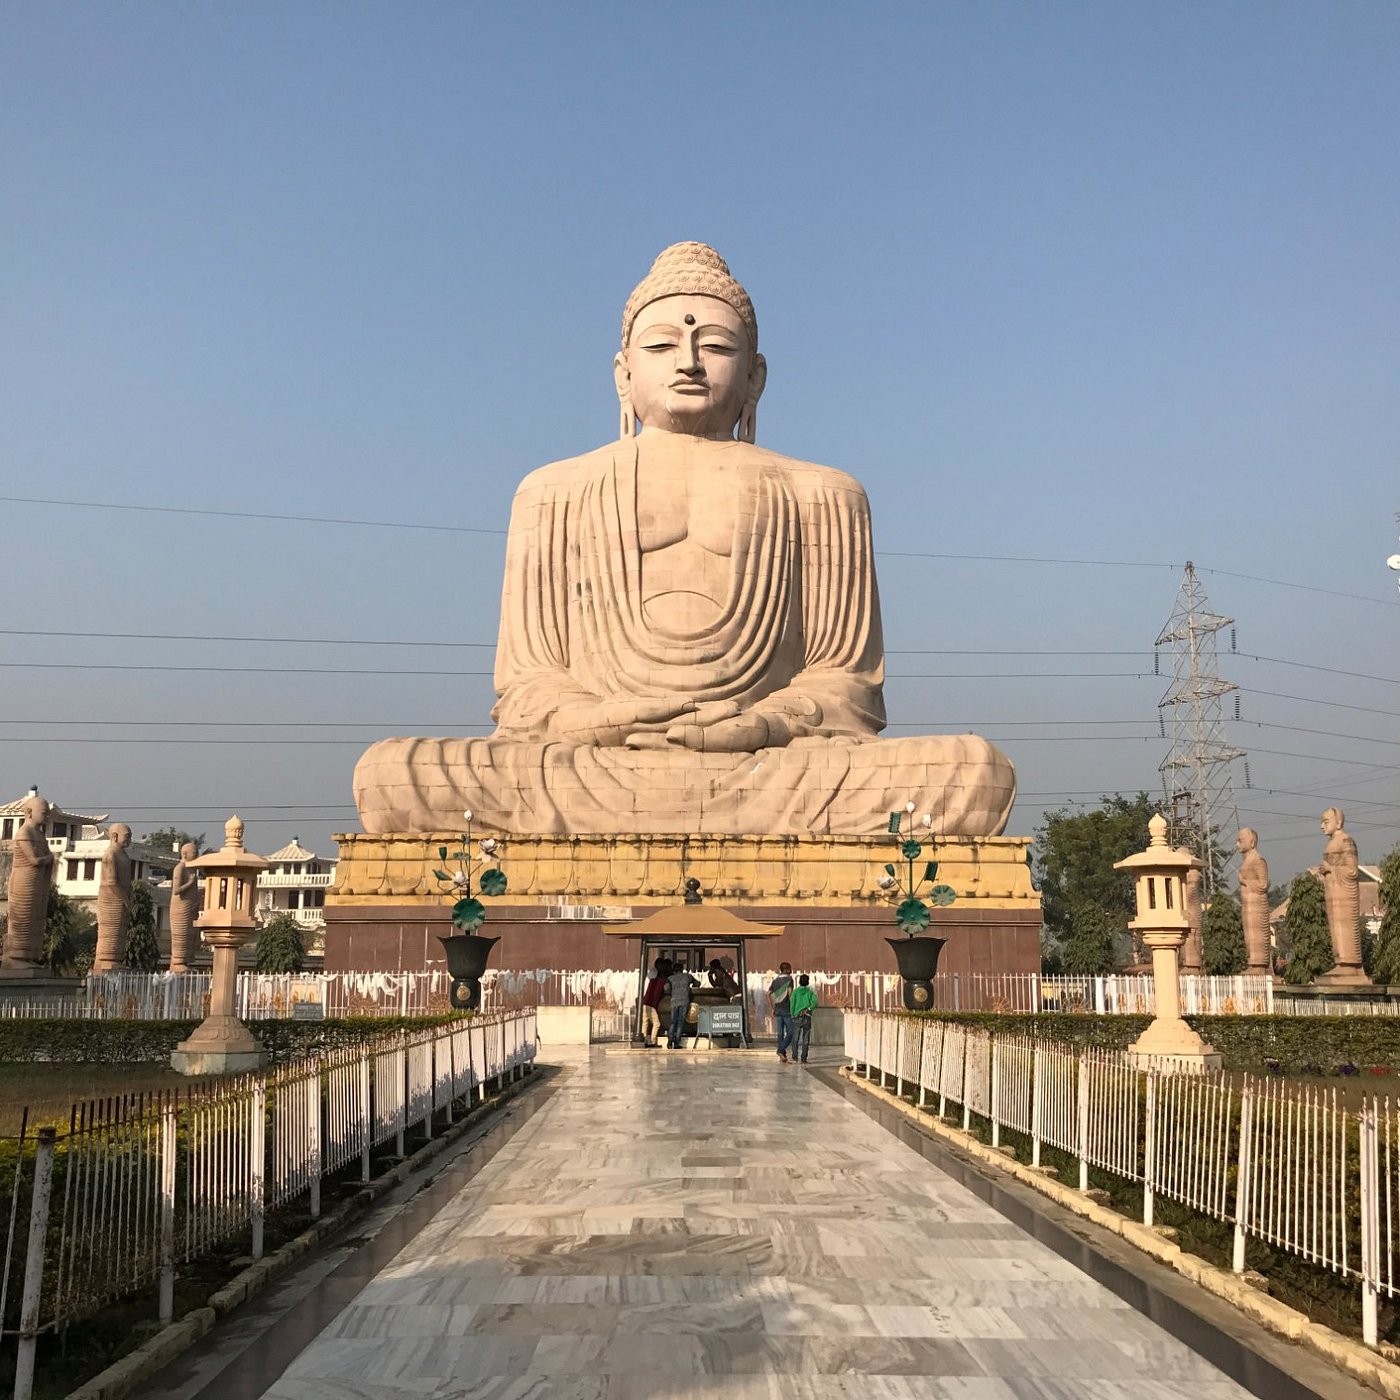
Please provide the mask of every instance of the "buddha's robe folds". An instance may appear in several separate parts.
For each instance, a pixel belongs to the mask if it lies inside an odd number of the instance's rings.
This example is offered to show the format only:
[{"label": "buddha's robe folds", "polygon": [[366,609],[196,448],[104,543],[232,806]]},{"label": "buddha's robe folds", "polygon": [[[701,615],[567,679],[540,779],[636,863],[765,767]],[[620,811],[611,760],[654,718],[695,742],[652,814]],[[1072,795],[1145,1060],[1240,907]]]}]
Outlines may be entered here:
[{"label": "buddha's robe folds", "polygon": [[[648,561],[638,507],[638,446],[624,441],[532,473],[517,491],[511,519],[495,676],[497,733],[489,738],[396,738],[373,745],[356,766],[354,788],[363,826],[368,833],[457,830],[468,807],[486,829],[533,834],[876,834],[909,799],[945,834],[994,835],[1002,832],[1015,795],[1014,770],[998,749],[972,735],[883,740],[883,650],[868,505],[860,484],[840,471],[795,461],[743,443],[704,444],[710,465],[722,464],[731,488],[723,508],[735,521],[725,550],[696,557],[728,574],[715,599],[688,613],[682,590],[648,597],[643,576]],[[754,753],[702,752],[679,746],[629,748],[617,738],[559,731],[560,710],[601,700],[677,698],[695,702],[732,701],[742,714],[810,716],[811,733]]]}]

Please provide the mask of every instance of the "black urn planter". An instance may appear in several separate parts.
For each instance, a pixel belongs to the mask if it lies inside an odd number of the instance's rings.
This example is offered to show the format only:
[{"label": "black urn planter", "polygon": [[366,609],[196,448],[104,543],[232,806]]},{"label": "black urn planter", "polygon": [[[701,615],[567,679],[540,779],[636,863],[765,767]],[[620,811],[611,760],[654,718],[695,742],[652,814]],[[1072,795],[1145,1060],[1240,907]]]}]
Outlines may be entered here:
[{"label": "black urn planter", "polygon": [[491,951],[500,938],[466,934],[439,938],[445,953],[449,972],[453,979],[449,995],[450,1004],[457,1010],[474,1010],[479,1007],[482,994],[480,980],[485,971]]},{"label": "black urn planter", "polygon": [[905,936],[886,940],[895,953],[899,973],[903,981],[902,995],[905,1008],[914,1011],[929,1010],[933,1003],[932,980],[936,973],[941,951],[946,942],[943,938],[931,936]]}]

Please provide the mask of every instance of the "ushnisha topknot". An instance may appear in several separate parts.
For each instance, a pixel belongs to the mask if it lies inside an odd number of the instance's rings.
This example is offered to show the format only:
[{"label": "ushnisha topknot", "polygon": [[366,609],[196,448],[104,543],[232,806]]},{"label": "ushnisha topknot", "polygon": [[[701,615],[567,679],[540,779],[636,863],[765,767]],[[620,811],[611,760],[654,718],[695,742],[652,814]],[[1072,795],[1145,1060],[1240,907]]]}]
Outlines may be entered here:
[{"label": "ushnisha topknot", "polygon": [[626,349],[636,317],[644,307],[661,298],[674,295],[701,295],[712,296],[725,302],[738,314],[747,329],[751,352],[756,352],[758,335],[756,317],[751,299],[743,287],[735,280],[723,258],[710,245],[689,241],[670,245],[659,254],[647,275],[631,293],[624,310],[621,329],[621,346]]}]

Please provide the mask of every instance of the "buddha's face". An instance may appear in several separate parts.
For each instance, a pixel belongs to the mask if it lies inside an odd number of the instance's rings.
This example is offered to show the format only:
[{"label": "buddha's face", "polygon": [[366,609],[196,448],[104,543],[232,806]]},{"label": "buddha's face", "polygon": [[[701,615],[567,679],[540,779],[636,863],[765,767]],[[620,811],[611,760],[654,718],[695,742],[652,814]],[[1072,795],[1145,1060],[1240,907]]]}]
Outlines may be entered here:
[{"label": "buddha's face", "polygon": [[1320,824],[1322,831],[1328,835],[1336,833],[1342,827],[1341,815],[1337,808],[1329,808],[1323,813]]},{"label": "buddha's face", "polygon": [[1241,828],[1237,834],[1236,845],[1239,852],[1246,853],[1257,848],[1257,835],[1251,828]]},{"label": "buddha's face", "polygon": [[131,845],[132,835],[129,827],[121,823],[115,823],[109,830],[109,837],[114,845],[119,849],[124,850]]},{"label": "buddha's face", "polygon": [[709,296],[675,295],[650,303],[637,315],[627,348],[614,360],[619,396],[630,401],[637,419],[648,429],[710,437],[730,437],[746,403],[761,394],[764,371],[763,357],[751,354],[745,324],[726,302]]}]

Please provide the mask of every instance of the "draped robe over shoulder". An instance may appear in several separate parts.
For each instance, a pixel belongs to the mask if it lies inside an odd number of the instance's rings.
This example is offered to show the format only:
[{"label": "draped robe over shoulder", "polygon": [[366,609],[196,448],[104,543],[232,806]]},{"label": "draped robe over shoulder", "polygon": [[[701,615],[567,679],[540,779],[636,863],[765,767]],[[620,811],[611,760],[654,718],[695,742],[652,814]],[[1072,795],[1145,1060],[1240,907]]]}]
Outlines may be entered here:
[{"label": "draped robe over shoulder", "polygon": [[[724,503],[734,516],[723,594],[688,611],[687,589],[670,590],[667,619],[649,618],[635,439],[532,472],[517,490],[510,524],[496,668],[495,736],[483,739],[389,739],[371,747],[355,770],[355,796],[366,832],[454,830],[469,807],[482,827],[518,834],[874,834],[911,798],[948,835],[999,835],[1015,796],[1010,762],[987,742],[970,735],[884,740],[883,648],[868,504],[860,484],[841,471],[792,460],[743,443],[704,443],[697,456],[731,473],[735,494]],[[561,725],[562,710],[611,700],[675,699],[733,702],[741,713],[807,720],[798,738],[754,753],[702,752],[679,746],[633,748]]]}]

